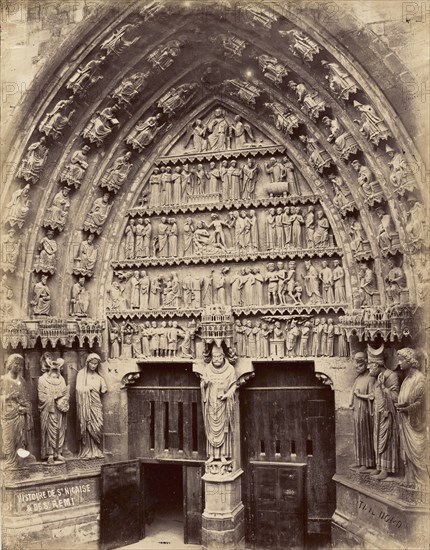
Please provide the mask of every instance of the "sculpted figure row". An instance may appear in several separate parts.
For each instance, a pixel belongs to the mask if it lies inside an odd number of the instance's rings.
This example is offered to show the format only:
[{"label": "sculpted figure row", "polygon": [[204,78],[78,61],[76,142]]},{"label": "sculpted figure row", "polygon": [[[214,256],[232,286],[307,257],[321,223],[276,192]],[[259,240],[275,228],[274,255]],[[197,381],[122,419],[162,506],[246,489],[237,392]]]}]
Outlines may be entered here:
[{"label": "sculpted figure row", "polygon": [[[42,373],[38,380],[37,388],[39,403],[41,434],[41,459],[47,459],[48,465],[64,461],[63,452],[67,426],[67,416],[70,406],[70,389],[61,373],[65,361],[60,358],[55,358],[49,351],[41,356],[41,367]],[[27,450],[29,433],[33,426],[29,396],[27,384],[23,376],[24,368],[24,358],[18,354],[13,354],[8,357],[6,364],[6,374],[1,377],[1,420],[3,435],[3,452],[6,467],[14,468],[20,465],[19,458],[27,458],[30,454]],[[79,452],[78,457],[83,458],[103,457],[101,448],[102,442],[103,417],[101,395],[107,391],[105,381],[97,372],[101,360],[97,354],[91,353],[86,358],[85,365],[78,373],[76,379],[76,407],[78,426]]]},{"label": "sculpted figure row", "polygon": [[366,353],[356,353],[357,376],[352,389],[350,405],[354,413],[354,434],[356,466],[363,472],[369,473],[376,479],[381,480],[398,473],[400,457],[405,463],[405,476],[403,482],[407,487],[418,488],[429,485],[429,476],[427,467],[428,451],[428,439],[425,426],[426,407],[425,400],[426,377],[419,371],[420,367],[416,352],[410,348],[402,348],[397,353],[398,365],[403,376],[402,385],[397,370],[391,370],[385,366],[383,355],[376,356],[371,352],[368,365]]}]

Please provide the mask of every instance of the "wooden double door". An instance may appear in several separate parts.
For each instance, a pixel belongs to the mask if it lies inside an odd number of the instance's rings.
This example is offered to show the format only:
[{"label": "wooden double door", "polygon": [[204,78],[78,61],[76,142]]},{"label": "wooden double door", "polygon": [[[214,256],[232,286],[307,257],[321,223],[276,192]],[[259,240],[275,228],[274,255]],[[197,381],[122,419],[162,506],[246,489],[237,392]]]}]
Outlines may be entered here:
[{"label": "wooden double door", "polygon": [[184,530],[184,543],[201,544],[201,521],[204,503],[202,475],[203,471],[201,464],[181,464],[169,462],[149,462],[141,458],[102,466],[101,477],[100,550],[109,550],[137,542],[145,537],[147,524],[151,524],[159,510],[167,510],[171,518],[172,510],[182,514]]}]

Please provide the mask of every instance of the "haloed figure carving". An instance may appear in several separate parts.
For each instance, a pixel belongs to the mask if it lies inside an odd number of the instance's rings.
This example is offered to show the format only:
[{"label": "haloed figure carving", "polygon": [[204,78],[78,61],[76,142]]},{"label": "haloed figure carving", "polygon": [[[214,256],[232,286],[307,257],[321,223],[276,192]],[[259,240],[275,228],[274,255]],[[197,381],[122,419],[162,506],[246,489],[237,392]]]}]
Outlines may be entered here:
[{"label": "haloed figure carving", "polygon": [[101,448],[102,438],[103,416],[101,394],[106,393],[107,388],[104,380],[97,371],[101,361],[99,355],[92,353],[87,356],[84,368],[78,372],[76,380],[76,389],[77,411],[79,426],[79,439],[80,447],[78,456],[81,458],[97,458],[104,457]]},{"label": "haloed figure carving", "polygon": [[202,404],[207,442],[208,463],[218,459],[225,463],[232,456],[232,448],[233,438],[235,393],[237,386],[235,368],[230,364],[221,348],[214,346],[212,353],[212,361],[206,365],[201,381]]}]

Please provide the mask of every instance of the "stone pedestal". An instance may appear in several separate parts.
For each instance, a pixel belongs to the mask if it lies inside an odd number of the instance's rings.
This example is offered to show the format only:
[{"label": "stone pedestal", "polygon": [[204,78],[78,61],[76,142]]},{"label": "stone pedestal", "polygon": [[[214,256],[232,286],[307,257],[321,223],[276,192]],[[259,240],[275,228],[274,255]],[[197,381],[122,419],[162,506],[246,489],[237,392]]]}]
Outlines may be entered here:
[{"label": "stone pedestal", "polygon": [[234,472],[228,472],[231,463],[224,465],[218,461],[206,465],[206,472],[203,478],[205,485],[205,508],[202,517],[202,547],[206,550],[229,548],[229,550],[245,548],[245,517],[241,494],[241,476],[243,472],[241,469]]},{"label": "stone pedestal", "polygon": [[428,509],[429,496],[427,492],[412,491],[401,487],[396,479],[388,479],[381,482],[374,481],[367,475],[356,475],[347,476],[334,475],[337,493],[337,507],[332,519],[332,541],[334,549],[349,548],[401,549],[408,548],[408,550],[423,548],[429,536]]}]

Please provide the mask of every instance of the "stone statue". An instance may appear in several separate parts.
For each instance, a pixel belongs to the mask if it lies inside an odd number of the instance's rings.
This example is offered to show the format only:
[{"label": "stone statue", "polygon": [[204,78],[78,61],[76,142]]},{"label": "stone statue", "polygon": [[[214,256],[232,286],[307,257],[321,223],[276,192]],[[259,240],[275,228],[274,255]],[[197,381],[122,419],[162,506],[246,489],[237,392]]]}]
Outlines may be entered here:
[{"label": "stone statue", "polygon": [[304,224],[304,219],[302,215],[299,207],[291,207],[290,211],[291,213],[289,220],[289,224],[291,224],[291,245],[293,248],[297,248],[301,249],[303,247],[302,228]]},{"label": "stone statue", "polygon": [[23,159],[18,170],[17,177],[35,183],[39,182],[40,175],[46,162],[49,150],[46,144],[46,140],[45,136],[42,136],[39,141],[33,143],[28,147],[26,156]]},{"label": "stone statue", "polygon": [[258,173],[259,169],[254,160],[250,158],[248,158],[246,163],[242,170],[242,175],[243,179],[242,186],[242,199],[247,200],[255,197],[255,189],[257,181]]},{"label": "stone statue", "polygon": [[260,89],[248,80],[241,79],[235,78],[237,79],[232,79],[224,80],[223,84],[224,84],[226,91],[248,105],[254,107],[257,99],[261,93]]},{"label": "stone statue", "polygon": [[358,92],[358,86],[351,76],[337,63],[331,63],[322,59],[321,64],[328,69],[329,73],[326,77],[328,81],[330,89],[338,98],[345,100],[349,100],[349,95]]},{"label": "stone statue", "polygon": [[186,148],[190,141],[192,142],[193,150],[196,152],[202,152],[207,150],[207,145],[208,145],[206,137],[207,129],[207,125],[203,123],[202,119],[197,119],[194,124],[189,127],[184,146]]},{"label": "stone statue", "polygon": [[55,461],[64,462],[64,458],[62,454],[67,425],[67,413],[69,409],[69,398],[70,390],[61,374],[61,369],[64,363],[64,359],[54,359],[48,351],[41,358],[43,368],[48,369],[40,377],[38,381],[38,393],[41,428],[41,455],[42,459],[47,458],[48,464],[54,464]]},{"label": "stone statue", "polygon": [[130,219],[125,231],[124,254],[124,259],[129,260],[135,259],[135,219]]},{"label": "stone statue", "polygon": [[10,316],[13,311],[14,303],[14,293],[8,281],[7,275],[4,272],[0,281],[0,318],[7,320],[11,317]]},{"label": "stone statue", "polygon": [[144,310],[148,310],[149,308],[150,285],[150,277],[148,276],[146,271],[141,271],[140,276],[140,309]]},{"label": "stone statue", "polygon": [[103,197],[96,198],[91,209],[87,214],[84,224],[84,230],[89,231],[92,233],[100,234],[102,232],[103,226],[107,218],[112,207],[112,203],[109,203],[109,199],[110,197],[109,193],[104,193]]},{"label": "stone statue", "polygon": [[192,100],[197,91],[198,85],[195,81],[190,83],[185,83],[180,85],[176,88],[172,88],[165,94],[160,99],[157,104],[158,108],[162,109],[165,114],[172,115],[179,109],[183,107]]},{"label": "stone statue", "polygon": [[333,202],[336,207],[342,212],[342,208],[349,206],[353,200],[351,194],[348,189],[342,177],[338,175],[333,175],[333,174],[328,177],[331,182],[332,182],[334,191],[334,195]]},{"label": "stone statue", "polygon": [[379,116],[371,105],[363,105],[357,101],[354,101],[354,107],[361,112],[361,121],[355,120],[360,126],[360,132],[372,143],[376,146],[378,145],[380,140],[385,140],[391,136],[389,129],[383,120]]},{"label": "stone statue", "polygon": [[345,273],[344,269],[340,264],[339,260],[334,260],[333,265],[333,269],[332,276],[333,274],[334,297],[334,303],[346,303],[347,300],[345,286]]},{"label": "stone statue", "polygon": [[188,321],[187,327],[184,331],[183,335],[183,339],[180,348],[180,353],[182,357],[187,358],[194,358],[195,356],[194,345],[194,341],[196,336],[197,330],[197,326],[195,320]]},{"label": "stone statue", "polygon": [[401,192],[414,190],[415,185],[414,178],[410,167],[405,159],[403,154],[397,152],[388,145],[386,145],[386,151],[390,159],[388,166],[390,169],[390,181],[395,188]]},{"label": "stone statue", "polygon": [[47,212],[43,222],[43,225],[52,229],[58,229],[60,232],[64,229],[68,216],[70,205],[70,197],[69,199],[70,188],[64,187],[55,195],[51,205],[47,210]]},{"label": "stone statue", "polygon": [[428,437],[426,431],[426,378],[419,370],[419,363],[415,350],[408,348],[402,348],[397,353],[399,366],[405,377],[400,389],[397,402],[395,406],[398,414],[401,456],[405,464],[405,473],[404,484],[409,487],[416,488],[429,485],[428,458]]},{"label": "stone statue", "polygon": [[110,191],[117,192],[120,188],[127,177],[133,165],[129,161],[131,157],[131,152],[126,152],[125,154],[118,157],[114,162],[112,166],[108,169],[106,173],[101,180],[101,186],[106,188]]},{"label": "stone statue", "polygon": [[326,304],[334,304],[334,295],[333,288],[334,284],[333,279],[333,274],[332,270],[328,265],[327,261],[324,260],[322,263],[322,269],[319,273],[319,278],[322,283],[322,302]]},{"label": "stone statue", "polygon": [[360,220],[352,220],[350,226],[349,233],[351,237],[350,245],[352,250],[355,254],[360,253],[364,251],[364,243],[367,241],[363,227]]},{"label": "stone statue", "polygon": [[417,201],[413,201],[413,204],[407,214],[406,232],[409,238],[413,241],[420,241],[424,239],[426,235],[427,215],[424,207],[421,203]]},{"label": "stone statue", "polygon": [[324,148],[318,143],[316,139],[302,135],[299,136],[300,141],[304,144],[306,151],[309,156],[309,161],[312,166],[318,173],[322,173],[324,169],[329,167],[333,164],[333,160]]},{"label": "stone statue", "polygon": [[214,346],[212,350],[212,361],[206,365],[201,378],[202,405],[207,445],[208,462],[219,460],[225,462],[232,457],[233,447],[235,393],[237,388],[236,373],[234,367],[228,362],[222,349]]},{"label": "stone statue", "polygon": [[138,271],[134,271],[129,280],[130,292],[130,309],[140,309],[140,275]]},{"label": "stone statue", "polygon": [[110,358],[115,359],[120,358],[121,354],[120,344],[121,340],[120,328],[115,324],[109,322],[109,329],[110,351]]},{"label": "stone statue", "polygon": [[94,274],[94,270],[98,255],[98,247],[94,243],[94,234],[89,234],[87,238],[81,242],[79,248],[77,257],[74,260],[74,273],[80,274],[84,276],[90,277]]},{"label": "stone statue", "polygon": [[151,63],[153,67],[163,71],[165,70],[174,62],[174,58],[178,56],[183,45],[182,41],[176,40],[171,40],[165,44],[158,46],[148,57],[148,61]]},{"label": "stone statue", "polygon": [[106,51],[106,56],[113,53],[117,55],[121,54],[124,50],[132,45],[139,40],[140,36],[135,37],[131,40],[125,40],[125,35],[129,29],[133,29],[137,26],[133,24],[126,24],[121,27],[113,32],[100,46],[101,49]]},{"label": "stone statue", "polygon": [[5,464],[6,468],[12,468],[16,466],[23,451],[27,446],[28,431],[32,429],[31,404],[29,398],[27,385],[23,377],[24,363],[24,358],[18,354],[12,354],[7,358],[5,368],[7,373],[0,377],[1,395],[1,416],[2,438],[2,452],[5,458]]},{"label": "stone statue", "polygon": [[361,307],[368,307],[373,305],[373,295],[378,292],[377,287],[376,276],[373,270],[367,265],[363,264],[360,268],[359,273],[359,291]]},{"label": "stone statue", "polygon": [[101,449],[102,445],[103,413],[102,409],[101,394],[106,393],[107,389],[104,379],[100,375],[97,370],[101,362],[100,356],[95,353],[90,353],[86,359],[84,368],[79,371],[76,378],[76,402],[79,431],[79,458],[102,458],[103,454]]},{"label": "stone statue", "polygon": [[304,281],[304,287],[307,295],[309,299],[309,303],[313,303],[317,304],[321,303],[322,298],[319,287],[319,277],[318,273],[316,269],[312,264],[310,260],[305,260],[305,274],[302,274],[302,278]]},{"label": "stone statue", "polygon": [[230,129],[235,139],[235,149],[250,147],[248,141],[255,142],[251,126],[247,123],[242,122],[241,116],[237,114],[234,118],[233,122],[230,126]]},{"label": "stone statue", "polygon": [[126,105],[131,105],[132,100],[137,96],[142,86],[149,75],[149,70],[144,73],[138,72],[123,80],[117,87],[112,94],[111,97],[116,100],[119,105],[125,104]]},{"label": "stone statue", "polygon": [[315,222],[315,215],[313,206],[309,206],[306,213],[304,217],[304,221],[306,242],[306,248],[314,248],[315,244],[314,242]]},{"label": "stone statue", "polygon": [[73,101],[73,96],[71,96],[66,100],[61,100],[57,103],[52,112],[46,113],[39,126],[39,131],[47,136],[52,138],[54,141],[61,137],[62,130],[69,124],[75,110],[71,110],[67,116],[63,115],[61,111],[65,108],[72,105]]},{"label": "stone statue", "polygon": [[223,110],[219,108],[216,108],[213,115],[207,122],[207,130],[208,134],[207,138],[208,146],[208,150],[222,151],[228,149],[228,142],[227,142],[230,126],[226,118]]},{"label": "stone statue", "polygon": [[380,224],[377,231],[377,235],[378,243],[383,252],[388,252],[392,250],[393,241],[395,234],[391,217],[388,213],[387,215],[382,208],[377,208],[376,213],[380,220]]},{"label": "stone statue", "polygon": [[103,79],[103,76],[99,74],[99,69],[106,58],[103,54],[99,54],[96,59],[91,60],[82,67],[79,67],[66,84],[66,88],[72,90],[75,95],[80,96],[84,95],[89,87],[101,79]]},{"label": "stone statue", "polygon": [[150,200],[149,205],[152,207],[156,207],[161,205],[161,176],[159,168],[155,167],[149,179],[150,191]]},{"label": "stone statue", "polygon": [[5,220],[11,228],[16,225],[20,228],[22,228],[25,222],[26,218],[31,206],[31,202],[29,198],[30,185],[28,184],[21,189],[19,189],[13,193],[12,197],[5,209]]},{"label": "stone statue", "polygon": [[279,31],[280,34],[285,37],[287,36],[293,40],[289,47],[293,54],[300,57],[306,61],[312,62],[315,55],[317,55],[320,51],[320,46],[313,40],[306,35],[301,31],[295,29],[287,31]]},{"label": "stone statue", "polygon": [[48,316],[50,314],[51,302],[51,296],[50,291],[47,284],[48,276],[43,274],[42,274],[39,282],[36,283],[33,288],[33,297],[30,304],[33,308],[34,315],[44,315]]},{"label": "stone statue", "polygon": [[297,116],[293,113],[285,110],[285,109],[281,104],[277,102],[271,103],[265,103],[264,106],[273,113],[270,116],[273,120],[276,128],[281,131],[285,134],[292,135],[295,129],[299,127],[300,122]]},{"label": "stone statue", "polygon": [[405,274],[402,268],[395,265],[394,259],[389,258],[387,259],[388,271],[387,275],[385,278],[387,285],[387,294],[392,304],[398,304],[401,302],[401,298],[402,292],[407,291],[407,283]]},{"label": "stone statue", "polygon": [[54,233],[52,230],[48,230],[45,236],[41,240],[38,245],[39,254],[36,259],[35,266],[35,272],[44,272],[52,274],[55,273],[56,267],[57,256],[58,246],[54,238]]},{"label": "stone statue", "polygon": [[399,388],[399,382],[397,373],[385,368],[382,355],[378,357],[373,357],[369,364],[370,376],[376,378],[374,389],[374,445],[376,464],[376,470],[373,476],[377,479],[382,480],[387,478],[389,472],[395,474],[398,469],[399,437],[399,433],[397,413],[395,406],[398,400]]},{"label": "stone statue", "polygon": [[375,382],[375,378],[370,376],[367,365],[367,358],[365,353],[359,352],[355,354],[356,371],[357,376],[352,387],[350,405],[353,410],[354,430],[355,467],[359,467],[361,472],[365,472],[375,468],[375,457],[373,439],[373,387]]},{"label": "stone statue", "polygon": [[321,113],[326,109],[326,105],[323,99],[319,96],[318,92],[312,90],[308,90],[303,83],[297,83],[293,81],[289,81],[289,86],[296,94],[298,102],[301,103],[301,110],[307,115],[315,122],[317,121]]},{"label": "stone statue", "polygon": [[134,129],[124,141],[140,152],[152,142],[155,137],[164,125],[165,124],[159,125],[159,121],[162,115],[159,113],[154,116],[151,116],[144,120],[139,121]]},{"label": "stone statue", "polygon": [[88,169],[87,154],[90,150],[90,147],[88,145],[84,145],[82,148],[74,152],[72,156],[69,164],[67,164],[61,173],[60,177],[60,181],[70,186],[74,186],[75,188],[79,188],[85,175],[86,170]]},{"label": "stone statue", "polygon": [[275,58],[264,54],[258,57],[259,64],[263,72],[264,76],[273,82],[277,85],[282,84],[283,78],[287,76],[288,74],[286,67]]},{"label": "stone statue", "polygon": [[358,175],[357,180],[366,199],[366,203],[370,204],[381,199],[383,195],[382,190],[378,182],[374,178],[373,174],[367,166],[363,165],[357,160],[353,160],[351,165]]},{"label": "stone statue", "polygon": [[1,236],[1,267],[3,271],[15,272],[16,267],[19,256],[21,246],[20,239],[16,236],[16,232],[14,228],[9,228],[6,233]]},{"label": "stone statue", "polygon": [[350,132],[346,132],[336,116],[331,119],[326,116],[321,120],[329,129],[330,133],[327,139],[328,143],[333,143],[334,147],[339,153],[342,159],[347,160],[351,154],[355,154],[359,148],[357,143]]},{"label": "stone statue", "polygon": [[85,287],[85,277],[80,277],[78,281],[72,285],[71,292],[70,306],[70,310],[69,314],[73,317],[84,317],[88,316],[89,300],[90,296],[88,292]]},{"label": "stone statue", "polygon": [[84,129],[81,134],[84,139],[88,139],[91,143],[95,143],[98,148],[111,133],[115,126],[119,125],[119,121],[116,117],[116,111],[119,107],[115,105],[112,107],[107,107],[101,111],[96,111],[95,115],[90,120]]},{"label": "stone statue", "polygon": [[315,248],[326,248],[330,246],[329,231],[330,225],[322,210],[319,210],[317,213],[315,223],[315,228],[313,236]]}]

